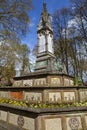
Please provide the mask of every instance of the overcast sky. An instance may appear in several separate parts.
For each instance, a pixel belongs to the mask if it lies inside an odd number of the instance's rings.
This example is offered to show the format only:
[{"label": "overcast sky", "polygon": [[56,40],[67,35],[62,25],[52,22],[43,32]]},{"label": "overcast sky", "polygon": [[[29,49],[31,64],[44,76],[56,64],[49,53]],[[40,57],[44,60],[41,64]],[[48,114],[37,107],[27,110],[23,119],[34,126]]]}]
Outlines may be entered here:
[{"label": "overcast sky", "polygon": [[37,42],[37,26],[39,22],[41,11],[42,13],[43,3],[43,2],[47,3],[47,8],[48,12],[52,15],[55,11],[55,10],[65,7],[69,7],[70,5],[70,0],[32,0],[33,2],[34,9],[29,13],[30,18],[31,22],[30,27],[30,31],[31,32],[27,33],[26,38],[25,36],[22,40],[22,43],[26,43],[30,48],[30,49],[34,49],[33,48]]}]

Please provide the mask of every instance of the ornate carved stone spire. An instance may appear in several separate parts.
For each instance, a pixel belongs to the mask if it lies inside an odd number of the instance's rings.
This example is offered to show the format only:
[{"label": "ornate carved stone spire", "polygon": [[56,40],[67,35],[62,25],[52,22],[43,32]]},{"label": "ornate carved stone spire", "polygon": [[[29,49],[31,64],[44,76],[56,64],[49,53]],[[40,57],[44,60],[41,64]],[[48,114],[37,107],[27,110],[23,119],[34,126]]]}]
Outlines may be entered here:
[{"label": "ornate carved stone spire", "polygon": [[40,21],[38,27],[38,31],[40,31],[42,29],[46,29],[46,28],[50,30],[51,31],[53,31],[51,24],[50,14],[48,12],[46,7],[46,3],[43,3],[43,9],[41,14]]},{"label": "ornate carved stone spire", "polygon": [[37,32],[38,36],[38,50],[36,62],[35,71],[40,72],[44,71],[48,71],[52,72],[57,71],[63,72],[63,67],[58,65],[56,62],[56,59],[54,54],[53,39],[53,30],[51,24],[51,18],[48,12],[46,7],[46,3],[43,3],[43,9],[40,17],[40,21],[39,23]]}]

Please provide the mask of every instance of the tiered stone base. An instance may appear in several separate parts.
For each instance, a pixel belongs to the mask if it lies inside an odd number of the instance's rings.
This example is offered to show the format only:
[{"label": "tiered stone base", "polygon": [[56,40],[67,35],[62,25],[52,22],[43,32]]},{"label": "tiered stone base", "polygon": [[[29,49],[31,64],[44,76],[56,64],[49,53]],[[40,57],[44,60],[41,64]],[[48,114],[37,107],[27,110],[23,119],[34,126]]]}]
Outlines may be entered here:
[{"label": "tiered stone base", "polygon": [[15,107],[7,105],[0,104],[0,128],[4,128],[2,130],[35,130],[87,130],[87,107],[78,107],[64,108],[58,109],[60,108],[46,109],[39,109],[29,108]]}]

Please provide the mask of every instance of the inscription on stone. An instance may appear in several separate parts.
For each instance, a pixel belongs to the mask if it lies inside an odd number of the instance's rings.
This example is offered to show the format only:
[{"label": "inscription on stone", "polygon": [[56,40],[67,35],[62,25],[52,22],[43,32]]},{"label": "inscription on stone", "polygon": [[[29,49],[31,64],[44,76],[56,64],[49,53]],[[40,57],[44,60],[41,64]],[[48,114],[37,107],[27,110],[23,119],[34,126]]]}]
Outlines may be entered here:
[{"label": "inscription on stone", "polygon": [[25,126],[24,125],[24,120],[23,116],[21,116],[19,115],[17,120],[17,124],[21,127]]},{"label": "inscription on stone", "polygon": [[60,78],[51,78],[51,84],[54,85],[60,85]]},{"label": "inscription on stone", "polygon": [[70,86],[73,86],[74,84],[73,80],[70,80]]},{"label": "inscription on stone", "polygon": [[33,80],[23,80],[23,86],[32,86],[33,84]]},{"label": "inscription on stone", "polygon": [[42,33],[39,38],[39,53],[44,52],[46,50],[45,45],[45,37]]},{"label": "inscription on stone", "polygon": [[1,91],[0,93],[0,97],[7,98],[9,98],[9,92]]},{"label": "inscription on stone", "polygon": [[68,123],[69,123],[70,128],[73,130],[78,130],[79,124],[79,120],[76,118],[70,118]]},{"label": "inscription on stone", "polygon": [[61,101],[61,93],[59,92],[50,92],[49,95],[49,101],[55,101],[53,102],[57,101]]},{"label": "inscription on stone", "polygon": [[38,79],[35,79],[34,82],[35,87],[36,86],[45,85],[46,83],[46,78],[42,78]]},{"label": "inscription on stone", "polygon": [[18,80],[20,81],[14,81],[13,86],[18,87],[22,86],[22,80]]},{"label": "inscription on stone", "polygon": [[75,92],[64,92],[64,101],[74,101],[75,99]]},{"label": "inscription on stone", "polygon": [[65,86],[69,86],[69,79],[65,78],[64,80],[64,84]]},{"label": "inscription on stone", "polygon": [[25,92],[24,98],[25,100],[36,101],[42,101],[42,94],[37,92]]},{"label": "inscription on stone", "polygon": [[87,91],[85,90],[83,91],[81,91],[80,94],[80,100],[82,101],[87,100]]}]

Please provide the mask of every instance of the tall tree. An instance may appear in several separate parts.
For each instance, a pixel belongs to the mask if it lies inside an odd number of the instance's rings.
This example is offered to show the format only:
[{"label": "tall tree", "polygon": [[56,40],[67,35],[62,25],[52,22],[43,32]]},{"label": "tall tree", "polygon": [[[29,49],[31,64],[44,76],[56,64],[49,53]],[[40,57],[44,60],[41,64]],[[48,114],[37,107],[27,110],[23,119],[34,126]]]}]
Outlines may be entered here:
[{"label": "tall tree", "polygon": [[30,20],[29,17],[29,12],[32,8],[32,1],[30,0],[0,0],[0,41],[8,39],[14,39],[14,40],[18,38],[20,38],[18,37],[22,34],[25,34],[26,30],[28,29]]},{"label": "tall tree", "polygon": [[1,84],[7,85],[11,84],[12,78],[15,76],[16,72],[16,68],[20,69],[19,68],[22,70],[22,74],[26,71],[28,72],[30,69],[29,55],[30,51],[29,47],[25,44],[16,44],[16,42],[14,46],[14,44],[6,43],[6,42],[0,45],[0,76]]},{"label": "tall tree", "polygon": [[22,75],[29,72],[30,70],[30,63],[29,58],[30,50],[28,46],[26,45],[28,44],[22,44],[20,47],[20,54],[19,55],[20,61],[21,65],[20,63],[21,67],[21,75]]},{"label": "tall tree", "polygon": [[87,43],[86,45],[87,41],[87,0],[72,0],[73,5],[74,9],[73,10],[73,14],[75,17],[78,24],[78,29],[80,36],[82,39],[82,41],[86,41],[82,43],[86,44],[85,45],[85,46],[87,50]]},{"label": "tall tree", "polygon": [[[71,73],[75,76],[81,78],[79,79],[83,79],[85,73],[85,76],[87,73],[86,66],[85,64],[87,60],[87,44],[86,40],[87,28],[86,24],[87,10],[86,12],[87,7],[86,4],[87,0],[73,0],[74,6],[73,6],[74,8],[70,10],[61,9],[55,12],[53,18],[54,36],[55,54],[58,60],[62,62],[63,63],[65,63],[67,70],[67,71],[70,75]],[[84,2],[85,4],[85,5],[83,4]],[[83,6],[84,8],[84,9],[82,8]],[[83,66],[82,64],[83,61]],[[81,6],[81,10],[80,8]]]},{"label": "tall tree", "polygon": [[67,26],[68,22],[68,19],[69,21],[71,17],[70,13],[70,9],[66,8],[62,8],[64,9],[58,10],[54,13],[53,20],[54,33],[55,43],[55,54],[58,59],[60,58],[58,57],[60,57],[61,62],[65,64],[66,65],[67,73],[68,71],[68,40],[67,36],[68,24]]}]

